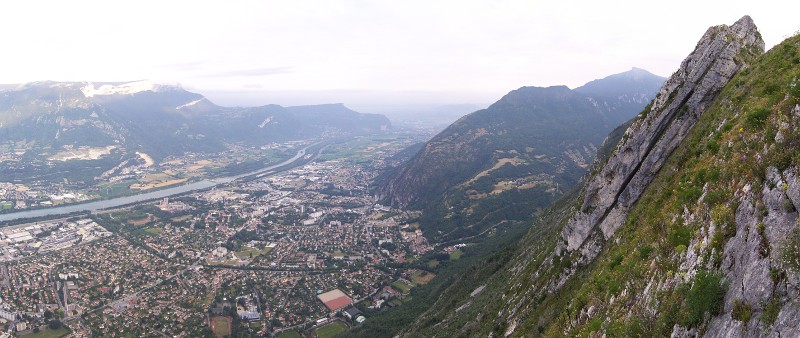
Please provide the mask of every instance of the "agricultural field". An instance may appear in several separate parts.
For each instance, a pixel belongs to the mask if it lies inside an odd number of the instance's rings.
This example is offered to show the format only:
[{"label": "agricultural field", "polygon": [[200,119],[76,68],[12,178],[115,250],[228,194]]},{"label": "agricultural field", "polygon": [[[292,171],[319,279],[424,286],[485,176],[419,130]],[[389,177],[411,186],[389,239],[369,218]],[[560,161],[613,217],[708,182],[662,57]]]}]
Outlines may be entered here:
[{"label": "agricultural field", "polygon": [[430,282],[436,275],[432,273],[425,271],[423,271],[419,270],[421,271],[416,271],[412,273],[411,280],[414,284],[419,285],[424,285]]},{"label": "agricultural field", "polygon": [[189,178],[177,178],[166,173],[162,172],[160,173],[148,174],[141,178],[139,183],[130,185],[130,190],[147,190],[156,188],[160,188],[181,183],[186,182]]}]

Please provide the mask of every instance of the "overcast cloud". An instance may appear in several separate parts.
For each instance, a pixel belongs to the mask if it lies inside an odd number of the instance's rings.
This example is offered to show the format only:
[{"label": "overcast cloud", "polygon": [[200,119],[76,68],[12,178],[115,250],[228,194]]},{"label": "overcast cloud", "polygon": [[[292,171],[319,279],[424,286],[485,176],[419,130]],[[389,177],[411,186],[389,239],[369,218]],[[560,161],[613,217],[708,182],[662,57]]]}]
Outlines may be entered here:
[{"label": "overcast cloud", "polygon": [[769,47],[800,30],[799,5],[789,1],[537,1],[533,0],[441,1],[136,1],[13,1],[4,3],[0,18],[0,29],[3,33],[3,51],[0,55],[0,83],[18,83],[42,80],[73,81],[120,81],[146,79],[179,84],[228,105],[346,102],[350,105],[478,103],[492,102],[510,90],[527,85],[541,86],[563,84],[571,87],[637,66],[663,76],[671,75],[709,25],[731,24],[745,14],[751,15]]}]

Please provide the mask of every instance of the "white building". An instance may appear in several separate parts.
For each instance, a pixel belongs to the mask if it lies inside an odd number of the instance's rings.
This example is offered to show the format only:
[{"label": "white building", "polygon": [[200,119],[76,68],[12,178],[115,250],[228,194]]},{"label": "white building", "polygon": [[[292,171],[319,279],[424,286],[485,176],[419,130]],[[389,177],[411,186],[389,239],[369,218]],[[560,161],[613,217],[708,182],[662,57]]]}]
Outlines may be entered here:
[{"label": "white building", "polygon": [[9,321],[15,321],[17,317],[17,313],[18,312],[5,309],[0,309],[0,317]]}]

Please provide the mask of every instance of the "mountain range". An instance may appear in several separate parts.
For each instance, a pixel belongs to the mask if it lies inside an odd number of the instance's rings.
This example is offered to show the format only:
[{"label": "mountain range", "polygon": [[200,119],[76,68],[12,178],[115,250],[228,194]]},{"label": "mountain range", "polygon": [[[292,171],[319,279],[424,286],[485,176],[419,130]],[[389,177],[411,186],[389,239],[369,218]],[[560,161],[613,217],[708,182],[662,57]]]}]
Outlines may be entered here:
[{"label": "mountain range", "polygon": [[800,142],[800,36],[791,37],[764,54],[764,43],[751,17],[745,16],[732,25],[711,26],[673,75],[664,84],[651,104],[618,132],[610,135],[608,152],[599,154],[577,189],[539,213],[530,222],[527,235],[491,255],[454,280],[413,323],[400,332],[400,336],[522,336],[719,337],[800,336],[800,307],[796,301],[800,290],[800,229],[797,209],[800,204],[800,182],[797,178]]},{"label": "mountain range", "polygon": [[199,94],[187,91],[178,86],[158,85],[146,80],[123,83],[40,82],[21,85],[0,92],[0,143],[24,141],[37,143],[40,148],[54,151],[65,146],[96,146],[115,145],[133,150],[144,151],[157,158],[189,151],[222,150],[225,143],[241,142],[255,144],[318,137],[327,132],[348,132],[379,131],[390,127],[390,121],[382,115],[357,113],[340,104],[288,107],[273,105],[246,108],[218,106]]},{"label": "mountain range", "polygon": [[394,206],[425,209],[422,225],[429,233],[429,238],[440,241],[478,235],[498,222],[526,218],[535,209],[544,207],[573,186],[585,172],[598,148],[610,131],[642,110],[654,96],[665,79],[635,67],[629,71],[593,81],[573,90],[565,86],[541,87],[522,87],[509,93],[492,105],[463,117],[430,140],[407,162],[380,179],[375,190],[377,197]]},{"label": "mountain range", "polygon": [[[368,320],[347,333],[351,336],[450,337],[699,337],[800,337],[800,51],[800,35],[793,36],[768,51],[752,19],[746,15],[733,24],[710,27],[668,80],[637,68],[590,82],[581,87],[523,87],[512,91],[487,108],[464,116],[427,142],[410,147],[390,160],[409,159],[375,179],[375,199],[398,208],[422,211],[403,228],[418,224],[434,251],[396,264],[436,274],[430,280],[413,288],[388,310],[371,312],[361,303]],[[0,94],[0,170],[5,178],[42,167],[52,171],[52,158],[72,149],[97,148],[112,154],[85,167],[99,172],[140,151],[159,161],[190,152],[224,151],[235,146],[384,131],[391,126],[386,116],[357,113],[340,104],[301,106],[222,107],[179,87],[138,81],[125,83],[43,82],[4,87]],[[447,249],[464,250],[453,256]]]}]

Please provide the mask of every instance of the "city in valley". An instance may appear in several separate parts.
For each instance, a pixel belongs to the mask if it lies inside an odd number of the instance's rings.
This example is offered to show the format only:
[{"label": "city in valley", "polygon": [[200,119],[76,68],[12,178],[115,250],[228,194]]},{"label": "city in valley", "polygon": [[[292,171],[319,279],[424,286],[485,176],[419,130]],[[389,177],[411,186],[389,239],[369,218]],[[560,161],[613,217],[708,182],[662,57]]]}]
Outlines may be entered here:
[{"label": "city in valley", "polygon": [[796,3],[719,2],[663,3],[655,16],[650,5],[561,1],[296,1],[160,2],[6,1],[0,23],[5,51],[0,62],[0,338],[158,338],[679,337],[800,337],[800,35]]},{"label": "city in valley", "polygon": [[[417,224],[418,213],[393,209],[378,203],[369,193],[369,184],[392,163],[392,156],[415,141],[409,137],[360,137],[337,143],[330,143],[305,156],[301,165],[261,173],[204,189],[131,205],[12,225],[0,229],[0,317],[7,332],[70,331],[77,336],[139,337],[144,336],[223,336],[235,331],[251,335],[310,334],[319,330],[340,331],[368,320],[369,314],[403,303],[411,288],[428,283],[434,276],[440,260],[459,259],[458,246],[435,248],[427,242]],[[152,162],[143,163],[117,181],[177,172],[177,168],[154,168]],[[41,195],[28,188],[22,194],[5,189],[6,204],[31,205],[24,197]],[[223,163],[232,155],[220,154],[218,159],[210,155],[206,163]],[[312,142],[280,145],[295,150]],[[71,193],[85,197],[95,187]],[[167,166],[188,161],[180,159],[168,162]]]}]

